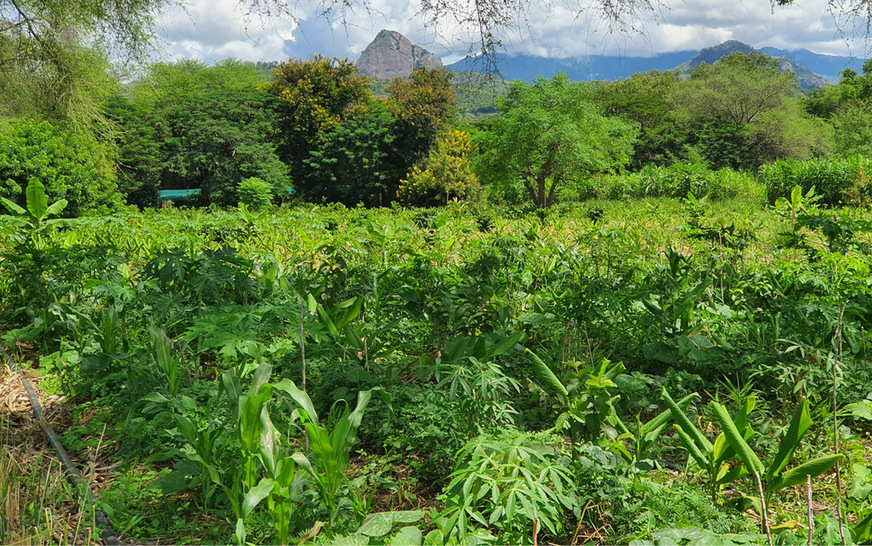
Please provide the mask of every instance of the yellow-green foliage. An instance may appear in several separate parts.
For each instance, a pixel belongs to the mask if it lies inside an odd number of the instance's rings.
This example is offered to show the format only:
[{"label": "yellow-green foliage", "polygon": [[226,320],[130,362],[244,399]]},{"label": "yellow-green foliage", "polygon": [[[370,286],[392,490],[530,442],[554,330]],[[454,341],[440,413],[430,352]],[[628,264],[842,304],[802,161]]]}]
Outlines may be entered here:
[{"label": "yellow-green foliage", "polygon": [[474,197],[480,193],[481,186],[476,175],[472,170],[470,155],[475,150],[468,132],[453,130],[447,132],[437,141],[435,149],[430,152],[423,170],[415,165],[405,179],[401,180],[397,195],[398,201],[404,205],[427,206],[444,204],[453,199],[466,200]]}]

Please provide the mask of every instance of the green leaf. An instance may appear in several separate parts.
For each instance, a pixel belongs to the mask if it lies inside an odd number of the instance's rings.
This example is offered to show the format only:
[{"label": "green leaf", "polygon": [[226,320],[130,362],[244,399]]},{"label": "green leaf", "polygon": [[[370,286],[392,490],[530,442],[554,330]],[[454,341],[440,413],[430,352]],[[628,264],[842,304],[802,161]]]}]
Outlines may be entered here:
[{"label": "green leaf", "polygon": [[[664,388],[662,391],[662,396],[670,409],[677,428],[681,429],[684,433],[692,442],[700,453],[711,454],[713,447],[711,443],[693,424],[684,412],[670,396]],[[708,462],[701,465],[705,468],[708,466]]]},{"label": "green leaf", "polygon": [[258,484],[247,492],[244,497],[242,507],[242,515],[245,519],[259,503],[270,494],[274,486],[273,480],[266,478],[262,478]]},{"label": "green leaf", "polygon": [[40,221],[45,217],[48,205],[44,185],[40,182],[38,178],[31,178],[26,189],[26,200],[27,208],[31,215],[35,220]]},{"label": "green leaf", "polygon": [[170,401],[167,397],[157,392],[152,392],[142,398],[142,400],[149,401],[157,403],[166,403]]},{"label": "green leaf", "polygon": [[872,491],[872,473],[869,468],[864,465],[856,463],[852,465],[852,471],[853,477],[848,487],[848,495],[857,500],[865,500]]},{"label": "green leaf", "polygon": [[830,470],[842,456],[841,454],[835,454],[817,458],[783,473],[768,484],[769,491],[772,491],[801,484],[806,482],[806,477],[810,476],[813,478]]},{"label": "green leaf", "polygon": [[4,197],[0,197],[0,201],[7,210],[11,213],[17,215],[24,215],[28,212],[26,210],[15,203]]},{"label": "green leaf", "polygon": [[356,533],[371,537],[381,537],[390,533],[394,523],[392,512],[381,512],[368,515]]},{"label": "green leaf", "polygon": [[525,349],[526,353],[528,353],[533,363],[535,370],[541,381],[555,392],[564,396],[568,396],[568,392],[566,388],[559,380],[546,364],[534,353],[529,349]]},{"label": "green leaf", "polygon": [[403,546],[418,546],[422,544],[423,540],[423,536],[420,530],[417,527],[407,526],[401,528],[398,533],[389,540],[390,545]]},{"label": "green leaf", "polygon": [[731,445],[750,473],[759,473],[762,475],[765,470],[763,463],[756,454],[745,441],[742,433],[740,433],[735,423],[723,405],[713,401],[708,405],[714,411],[715,415],[721,426],[727,441]]},{"label": "green leaf", "polygon": [[846,405],[843,409],[843,413],[851,416],[856,419],[861,419],[869,421],[872,421],[872,401],[868,400],[863,400],[861,401]]},{"label": "green leaf", "polygon": [[805,432],[811,427],[813,423],[809,413],[809,402],[804,397],[795,411],[787,432],[785,436],[780,443],[778,451],[767,473],[767,481],[771,481],[773,477],[777,476],[788,464],[793,453],[798,446]]},{"label": "green leaf", "polygon": [[48,206],[45,212],[45,217],[56,215],[58,214],[67,206],[68,202],[66,199],[62,199],[55,202]]}]

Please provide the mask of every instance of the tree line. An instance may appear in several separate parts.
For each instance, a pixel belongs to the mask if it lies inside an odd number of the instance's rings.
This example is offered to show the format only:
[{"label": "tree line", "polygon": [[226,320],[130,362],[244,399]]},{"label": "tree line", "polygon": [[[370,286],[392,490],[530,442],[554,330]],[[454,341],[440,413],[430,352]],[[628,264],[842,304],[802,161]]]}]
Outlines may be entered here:
[{"label": "tree line", "polygon": [[132,83],[122,85],[109,76],[108,65],[90,65],[89,84],[81,87],[96,111],[86,113],[52,109],[25,92],[5,101],[0,117],[0,194],[20,202],[30,178],[44,183],[51,198],[69,200],[71,215],[111,210],[123,205],[156,206],[159,189],[200,189],[199,204],[234,205],[241,201],[278,202],[288,198],[368,206],[444,204],[447,200],[475,198],[485,189],[518,191],[539,207],[551,206],[563,187],[596,174],[635,171],[649,165],[690,164],[749,171],[780,158],[800,159],[867,154],[872,116],[872,62],[865,63],[862,75],[846,70],[839,84],[803,96],[792,72],[779,72],[777,60],[765,55],[733,53],[712,65],[702,64],[684,76],[675,71],[642,73],[614,82],[572,82],[562,74],[529,82],[513,81],[494,99],[496,116],[470,121],[458,118],[451,72],[419,68],[410,77],[375,86],[346,59],[319,57],[267,65],[226,60],[211,66],[192,60],[152,64]]}]

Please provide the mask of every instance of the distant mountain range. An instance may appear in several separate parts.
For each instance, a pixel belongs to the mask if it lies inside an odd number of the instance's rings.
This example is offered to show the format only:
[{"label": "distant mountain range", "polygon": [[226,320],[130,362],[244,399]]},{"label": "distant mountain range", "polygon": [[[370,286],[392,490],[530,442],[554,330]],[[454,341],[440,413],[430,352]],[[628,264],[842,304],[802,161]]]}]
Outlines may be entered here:
[{"label": "distant mountain range", "polygon": [[[823,55],[804,49],[790,51],[767,47],[758,50],[747,44],[732,40],[698,51],[690,50],[661,54],[651,57],[592,55],[561,59],[521,55],[497,54],[496,67],[504,80],[519,79],[529,81],[538,76],[550,77],[559,71],[567,73],[572,80],[612,80],[626,78],[636,73],[654,70],[662,71],[676,69],[685,73],[702,63],[712,64],[724,56],[734,52],[748,53],[758,51],[779,59],[781,71],[794,71],[802,89],[809,90],[838,82],[842,70],[849,68],[859,73],[862,69],[863,59],[854,57]],[[438,67],[443,65],[439,58],[420,46],[412,43],[396,31],[382,30],[363,52],[357,62],[362,72],[374,78],[385,79],[408,76],[416,66]],[[467,71],[481,72],[493,69],[493,65],[486,65],[480,58],[468,57],[446,67],[457,72]]]},{"label": "distant mountain range", "polygon": [[[507,80],[519,79],[529,81],[540,75],[550,77],[559,71],[565,72],[574,80],[612,80],[626,78],[635,73],[656,70],[662,71],[676,69],[686,72],[703,62],[712,64],[722,57],[736,51],[747,53],[756,50],[749,45],[736,41],[729,41],[718,45],[697,51],[692,50],[661,54],[651,57],[612,56],[598,55],[559,59],[520,55],[512,56],[501,54],[497,55],[497,66],[502,77]],[[767,47],[757,50],[780,59],[782,71],[790,70],[795,72],[802,88],[806,90],[823,87],[829,82],[837,83],[841,71],[847,67],[861,73],[863,60],[859,58],[818,54],[805,49],[790,51]],[[454,71],[482,71],[483,67],[480,59],[466,58],[447,66]]]}]

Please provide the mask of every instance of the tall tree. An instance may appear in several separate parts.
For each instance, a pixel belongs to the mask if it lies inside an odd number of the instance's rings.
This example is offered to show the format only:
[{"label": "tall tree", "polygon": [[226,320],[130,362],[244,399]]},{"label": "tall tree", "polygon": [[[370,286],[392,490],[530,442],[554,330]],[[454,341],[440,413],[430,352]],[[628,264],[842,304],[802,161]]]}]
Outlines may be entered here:
[{"label": "tall tree", "polygon": [[[724,57],[712,65],[702,64],[692,70],[689,79],[678,86],[669,99],[678,120],[696,130],[698,147],[714,167],[753,168],[764,162],[789,157],[804,159],[827,152],[831,136],[825,126],[804,113],[800,106],[799,86],[793,73],[779,71],[777,59],[757,52],[746,54],[737,52]],[[728,149],[731,153],[723,154],[724,149]]]},{"label": "tall tree", "polygon": [[329,58],[318,55],[311,62],[293,59],[279,64],[265,89],[278,100],[278,113],[281,139],[280,154],[289,166],[297,189],[304,195],[311,190],[318,190],[307,181],[307,168],[305,163],[311,150],[317,150],[323,137],[343,122],[365,112],[372,97],[369,78],[359,72],[357,67],[347,59]]},{"label": "tall tree", "polygon": [[[278,194],[290,185],[287,169],[276,153],[277,130],[275,126],[277,103],[272,95],[258,87],[266,81],[261,72],[252,64],[228,59],[209,68],[196,60],[153,65],[131,91],[132,104],[122,107],[115,105],[124,135],[121,142],[123,183],[130,192],[127,198],[135,200],[149,197],[136,191],[157,191],[153,184],[157,178],[164,189],[200,188],[202,200],[207,203],[236,204],[236,186],[245,178],[256,177],[268,182]],[[160,142],[156,150],[138,146],[134,143],[144,136],[156,136]]]},{"label": "tall tree", "polygon": [[453,116],[456,103],[451,81],[453,73],[446,69],[438,68],[431,69],[422,66],[415,69],[409,78],[396,78],[389,83],[386,90],[389,95],[388,103],[398,122],[397,126],[399,139],[411,164],[424,156],[436,140],[437,135],[444,129]]},{"label": "tall tree", "polygon": [[640,132],[630,163],[631,168],[638,169],[650,164],[667,164],[684,157],[687,134],[683,124],[677,123],[668,99],[675,91],[681,83],[682,79],[678,71],[670,71],[662,72],[654,70],[646,73],[637,73],[626,79],[609,82],[600,82],[592,90],[592,98],[604,107],[607,114],[618,116],[637,126]]},{"label": "tall tree", "polygon": [[531,86],[521,81],[511,82],[507,96],[496,105],[502,116],[493,122],[483,144],[484,163],[488,166],[490,179],[520,180],[538,208],[546,208],[552,206],[558,188],[567,181],[579,179],[592,173],[610,171],[628,163],[637,131],[633,126],[615,117],[605,116],[601,109],[589,99],[590,92],[587,85],[571,83],[566,73],[558,73],[551,81],[539,76]]}]

